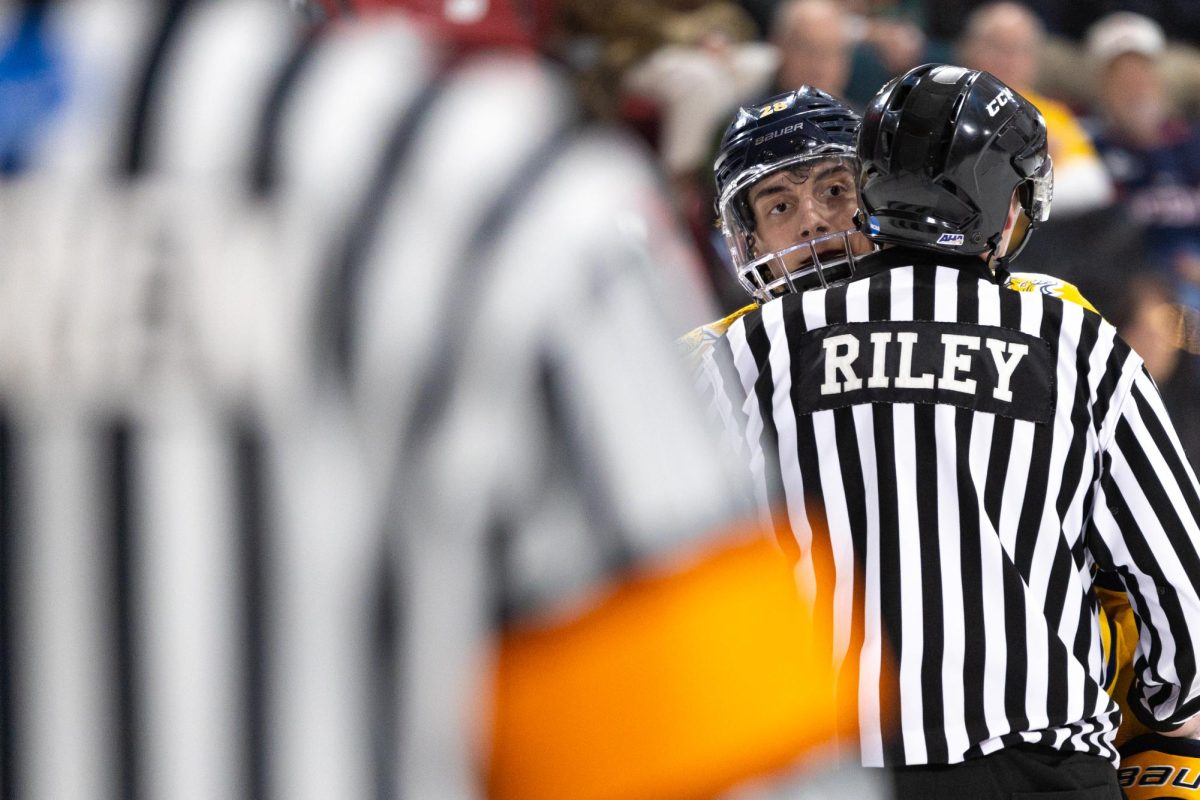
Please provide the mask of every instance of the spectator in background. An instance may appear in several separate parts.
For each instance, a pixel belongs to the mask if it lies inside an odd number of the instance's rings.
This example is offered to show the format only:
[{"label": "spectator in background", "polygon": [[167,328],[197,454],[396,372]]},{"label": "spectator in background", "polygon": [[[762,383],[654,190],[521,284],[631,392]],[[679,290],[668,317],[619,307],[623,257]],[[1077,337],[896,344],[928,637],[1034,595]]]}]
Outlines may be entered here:
[{"label": "spectator in background", "polygon": [[[1171,25],[1174,37],[1200,44],[1200,5],[1191,0],[1038,0],[1034,9],[1050,33],[1072,41],[1080,41],[1090,25],[1105,14],[1119,10],[1135,11],[1148,15],[1161,23]],[[925,24],[921,27],[932,38],[955,39],[962,34],[964,20],[971,12],[985,4],[987,0],[914,0],[923,9]]]},{"label": "spectator in background", "polygon": [[922,27],[928,36],[949,41],[957,41],[963,33],[965,20],[973,10],[985,4],[986,0],[921,0],[927,23]]},{"label": "spectator in background", "polygon": [[712,141],[724,120],[745,96],[759,96],[768,84],[778,61],[773,49],[755,40],[756,28],[747,13],[734,3],[721,0],[568,0],[563,4],[567,34],[591,42],[595,52],[584,70],[592,85],[593,104],[612,114],[627,111],[632,101],[652,106],[657,119],[656,144],[664,166],[685,192],[699,170],[706,169]]},{"label": "spectator in background", "polygon": [[1121,11],[1101,19],[1088,31],[1087,50],[1097,67],[1100,118],[1096,130],[1096,145],[1116,187],[1118,199],[1127,206],[1132,216],[1146,227],[1146,252],[1152,263],[1168,275],[1182,301],[1193,307],[1200,307],[1200,129],[1171,114],[1159,61],[1166,44],[1162,28],[1146,16]]},{"label": "spectator in background", "polygon": [[967,66],[987,71],[1014,88],[1033,103],[1045,118],[1055,173],[1055,191],[1054,204],[1056,215],[1070,215],[1107,205],[1113,197],[1112,185],[1089,137],[1068,107],[1032,91],[1036,80],[1040,53],[1045,35],[1042,23],[1026,6],[1011,2],[996,2],[980,7],[969,16],[959,45],[960,58]]},{"label": "spectator in background", "polygon": [[854,51],[850,79],[846,93],[848,100],[857,107],[865,107],[881,85],[891,79],[922,63],[949,63],[955,61],[950,38],[942,38],[932,33],[930,15],[926,0],[845,0],[846,8],[862,20],[856,27],[861,33],[861,41]]},{"label": "spectator in background", "polygon": [[1074,40],[1082,39],[1091,25],[1109,12],[1120,11],[1136,12],[1145,15],[1161,24],[1170,26],[1173,38],[1200,44],[1200,5],[1192,0],[1041,0],[1038,5],[1039,12],[1053,31]]},{"label": "spectator in background", "polygon": [[813,86],[850,102],[852,106],[862,107],[888,79],[924,61],[948,60],[942,48],[932,47],[918,25],[903,15],[895,2],[838,2],[834,0],[793,0],[778,5],[771,31],[771,41],[780,52],[780,66],[776,81],[776,91],[792,91],[803,85]]},{"label": "spectator in background", "polygon": [[851,21],[842,4],[833,0],[792,0],[779,6],[772,28],[771,41],[779,49],[780,61],[775,87],[780,91],[790,91],[806,85],[820,89],[837,98],[843,98],[849,80],[853,42],[851,38]]}]

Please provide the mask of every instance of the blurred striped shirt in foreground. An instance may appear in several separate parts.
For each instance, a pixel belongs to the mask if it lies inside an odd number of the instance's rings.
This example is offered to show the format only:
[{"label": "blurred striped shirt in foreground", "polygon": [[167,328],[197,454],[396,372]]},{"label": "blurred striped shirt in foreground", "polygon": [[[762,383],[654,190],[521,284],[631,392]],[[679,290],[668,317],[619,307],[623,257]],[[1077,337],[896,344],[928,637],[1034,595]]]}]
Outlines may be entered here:
[{"label": "blurred striped shirt in foreground", "polygon": [[29,170],[0,189],[0,784],[4,798],[228,798],[689,797],[715,794],[746,779],[792,767],[831,738],[838,709],[784,568],[758,531],[742,525],[741,491],[717,455],[668,340],[694,305],[683,278],[687,260],[646,157],[619,135],[580,124],[564,79],[528,55],[490,56],[441,69],[437,52],[401,23],[374,19],[309,33],[275,0],[73,1],[48,6],[45,35],[71,50],[70,96]]}]

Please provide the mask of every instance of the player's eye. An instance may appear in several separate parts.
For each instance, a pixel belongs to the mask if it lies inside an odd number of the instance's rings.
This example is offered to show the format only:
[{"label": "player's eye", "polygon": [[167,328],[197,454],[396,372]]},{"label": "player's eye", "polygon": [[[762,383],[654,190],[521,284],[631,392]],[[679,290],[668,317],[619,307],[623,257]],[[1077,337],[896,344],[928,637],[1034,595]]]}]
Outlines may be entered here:
[{"label": "player's eye", "polygon": [[778,216],[786,212],[791,206],[791,204],[787,202],[782,201],[772,205],[768,212],[768,215]]}]

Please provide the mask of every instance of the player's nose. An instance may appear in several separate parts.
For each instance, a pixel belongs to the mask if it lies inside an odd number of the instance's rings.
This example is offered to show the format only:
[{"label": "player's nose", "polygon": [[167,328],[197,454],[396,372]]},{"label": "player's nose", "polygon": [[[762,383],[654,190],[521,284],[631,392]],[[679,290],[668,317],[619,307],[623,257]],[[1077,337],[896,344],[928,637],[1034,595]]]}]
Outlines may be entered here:
[{"label": "player's nose", "polygon": [[831,232],[832,228],[830,223],[825,214],[826,209],[812,197],[807,197],[800,201],[797,233],[799,242],[826,235]]}]

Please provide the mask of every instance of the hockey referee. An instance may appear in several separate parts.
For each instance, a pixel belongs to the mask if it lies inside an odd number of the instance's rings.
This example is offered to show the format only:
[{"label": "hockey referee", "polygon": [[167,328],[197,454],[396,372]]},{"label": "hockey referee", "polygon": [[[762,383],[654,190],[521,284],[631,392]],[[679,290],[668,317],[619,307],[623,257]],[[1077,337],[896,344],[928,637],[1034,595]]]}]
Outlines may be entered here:
[{"label": "hockey referee", "polygon": [[[1200,488],[1142,361],[1098,314],[1046,291],[1018,292],[1006,287],[1007,268],[1051,205],[1052,173],[1043,118],[1030,103],[989,74],[945,65],[922,65],[886,85],[867,108],[857,142],[861,230],[881,249],[828,276],[818,267],[788,281],[781,294],[738,318],[705,355],[701,373],[716,382],[715,407],[741,430],[753,473],[780,526],[790,529],[798,581],[814,598],[819,620],[832,627],[839,693],[857,698],[862,764],[891,768],[900,798],[1120,798],[1112,740],[1121,715],[1103,688],[1106,678],[1092,577],[1096,567],[1117,574],[1130,598],[1140,633],[1129,704],[1148,728],[1177,735],[1194,734],[1200,709],[1199,642],[1188,626],[1200,613]],[[723,216],[735,263],[760,256],[762,217],[750,198],[788,148],[787,115],[769,107],[736,122],[726,136],[717,168],[734,148],[747,152],[739,175],[718,177],[720,207],[741,204],[743,214]],[[783,193],[766,211],[785,215],[803,207]],[[798,242],[816,238],[800,212],[795,230]],[[881,670],[890,653],[899,669]],[[799,178],[791,194],[808,191]]]}]

